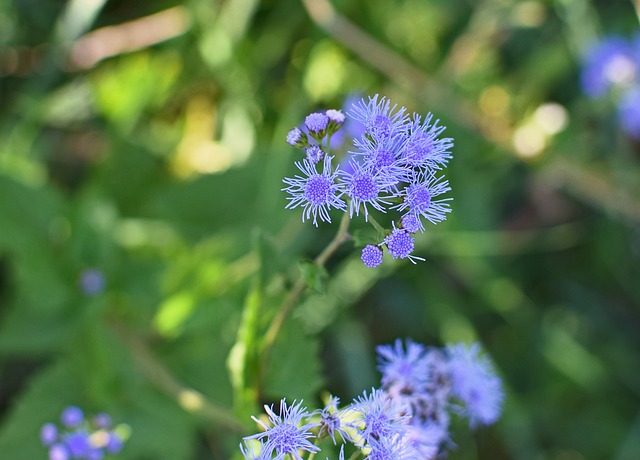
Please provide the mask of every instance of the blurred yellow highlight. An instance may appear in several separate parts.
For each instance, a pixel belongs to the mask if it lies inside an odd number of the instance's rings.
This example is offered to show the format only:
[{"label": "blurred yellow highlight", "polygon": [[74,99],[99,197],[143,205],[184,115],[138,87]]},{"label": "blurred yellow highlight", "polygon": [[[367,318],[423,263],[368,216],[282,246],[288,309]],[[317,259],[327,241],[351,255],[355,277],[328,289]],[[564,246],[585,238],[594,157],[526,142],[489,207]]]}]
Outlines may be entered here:
[{"label": "blurred yellow highlight", "polygon": [[201,394],[194,390],[190,389],[186,389],[179,392],[178,397],[178,401],[181,407],[190,412],[197,412],[201,410],[203,406],[203,398]]},{"label": "blurred yellow highlight", "polygon": [[347,77],[346,66],[346,58],[340,49],[334,44],[327,42],[321,42],[312,51],[304,77],[304,88],[311,98],[316,101],[333,97],[338,93],[344,82]]},{"label": "blurred yellow highlight", "polygon": [[173,172],[178,176],[185,178],[200,174],[224,172],[233,166],[241,165],[248,159],[254,147],[255,137],[254,128],[246,111],[242,108],[234,107],[227,109],[222,121],[221,140],[215,140],[217,133],[216,129],[219,110],[212,100],[205,96],[200,95],[194,97],[188,102],[184,119],[183,137],[178,147],[172,163]]},{"label": "blurred yellow highlight", "polygon": [[530,0],[520,2],[515,6],[512,15],[513,22],[517,25],[523,27],[537,27],[543,24],[547,16],[546,8],[541,2]]},{"label": "blurred yellow highlight", "polygon": [[564,107],[556,103],[545,103],[538,107],[531,117],[530,117],[519,127],[514,131],[512,142],[516,152],[522,159],[531,159],[540,155],[548,145],[552,136],[562,131],[568,125],[568,113]]},{"label": "blurred yellow highlight", "polygon": [[498,86],[491,86],[482,92],[479,99],[479,106],[482,112],[491,117],[500,117],[504,116],[509,108],[511,101],[510,95],[502,88]]}]

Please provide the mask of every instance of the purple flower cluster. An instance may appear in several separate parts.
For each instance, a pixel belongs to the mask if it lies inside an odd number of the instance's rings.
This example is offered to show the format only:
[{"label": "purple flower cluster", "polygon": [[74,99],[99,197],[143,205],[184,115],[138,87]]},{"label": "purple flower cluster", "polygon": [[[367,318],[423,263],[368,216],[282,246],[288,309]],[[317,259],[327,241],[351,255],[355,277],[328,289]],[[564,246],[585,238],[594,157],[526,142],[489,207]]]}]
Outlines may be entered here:
[{"label": "purple flower cluster", "polygon": [[481,355],[479,345],[466,346],[461,344],[451,345],[443,349],[430,349],[409,340],[404,344],[398,339],[395,344],[378,347],[379,369],[382,373],[381,388],[365,392],[343,408],[339,408],[339,399],[331,396],[325,408],[309,412],[300,402],[287,405],[286,400],[281,400],[278,415],[274,411],[273,406],[265,406],[266,420],[254,418],[264,432],[246,437],[240,447],[241,452],[246,460],[283,459],[288,455],[297,460],[302,460],[303,451],[310,457],[321,451],[322,442],[329,438],[334,445],[341,443],[340,460],[344,459],[344,446],[350,444],[368,460],[426,460],[440,458],[449,442],[449,426],[451,413],[468,418],[471,427],[492,424],[500,417],[503,395],[501,380],[495,375],[488,357]]},{"label": "purple flower cluster", "polygon": [[379,369],[382,374],[382,388],[392,400],[398,401],[405,409],[410,419],[414,447],[424,452],[433,451],[435,455],[449,440],[448,430],[451,412],[467,417],[471,427],[491,424],[497,421],[500,415],[504,395],[500,378],[494,373],[489,358],[481,354],[478,343],[468,347],[462,344],[451,345],[443,349],[430,349],[409,340],[404,344],[398,339],[393,346],[387,345],[378,347]]},{"label": "purple flower cluster", "polygon": [[47,423],[42,426],[40,435],[42,443],[48,448],[49,460],[67,460],[72,459],[95,460],[101,460],[107,455],[115,455],[121,451],[125,438],[124,430],[120,426],[113,428],[111,417],[103,412],[88,420],[80,408],[73,406],[69,406],[61,414],[61,427],[53,423]]},{"label": "purple flower cluster", "polygon": [[618,117],[624,131],[633,138],[640,140],[640,35],[636,35],[631,41],[619,36],[608,37],[590,47],[585,57],[580,77],[582,90],[588,97],[597,98],[609,95],[614,99],[618,109]]},{"label": "purple flower cluster", "polygon": [[[311,219],[316,227],[319,221],[331,222],[330,211],[335,208],[348,213],[350,218],[361,215],[380,232],[381,228],[373,218],[372,211],[383,213],[394,211],[399,214],[398,220],[378,238],[377,243],[365,246],[361,257],[364,265],[374,268],[382,263],[382,248],[386,247],[392,258],[408,259],[413,262],[424,259],[414,256],[414,233],[423,232],[425,221],[435,224],[446,219],[451,198],[441,198],[451,187],[441,174],[451,158],[452,138],[440,138],[445,128],[430,113],[425,117],[415,114],[409,115],[404,107],[398,107],[385,98],[377,95],[352,103],[345,115],[335,109],[306,116],[303,129],[294,127],[287,135],[287,143],[304,151],[305,157],[295,164],[301,174],[283,180],[287,187],[281,189],[289,194],[287,209],[302,207],[302,221]],[[361,127],[347,130],[353,133],[352,149],[338,163],[329,153],[333,134],[339,133],[342,124]]]}]

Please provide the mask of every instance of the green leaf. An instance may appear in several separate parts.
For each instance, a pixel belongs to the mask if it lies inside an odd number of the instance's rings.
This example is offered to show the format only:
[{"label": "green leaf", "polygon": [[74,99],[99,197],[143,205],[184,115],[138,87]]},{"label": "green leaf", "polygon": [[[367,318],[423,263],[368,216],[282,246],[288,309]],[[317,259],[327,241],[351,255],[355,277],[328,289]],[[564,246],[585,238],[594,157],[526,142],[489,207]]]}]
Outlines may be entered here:
[{"label": "green leaf", "polygon": [[260,283],[256,282],[246,298],[241,321],[238,330],[237,339],[229,353],[227,361],[227,366],[231,380],[234,393],[234,405],[236,414],[241,418],[245,415],[251,413],[255,404],[257,393],[255,386],[257,382],[258,362],[258,330],[260,323],[260,314],[263,295]]},{"label": "green leaf", "polygon": [[8,415],[4,418],[4,422],[0,428],[0,450],[2,458],[17,460],[26,460],[43,459],[47,457],[46,450],[39,442],[39,432],[42,425],[47,422],[54,422],[58,420],[61,412],[65,407],[71,404],[78,404],[78,396],[83,392],[79,382],[71,377],[73,371],[69,362],[60,361],[47,368],[31,380],[30,386],[13,405],[12,409]]},{"label": "green leaf", "polygon": [[147,386],[141,386],[128,403],[127,411],[122,414],[123,419],[131,429],[131,436],[118,458],[122,460],[138,460],[143,459],[166,460],[185,460],[192,459],[197,427],[193,418],[178,406],[176,402]]},{"label": "green leaf", "polygon": [[325,268],[317,265],[311,261],[302,261],[298,263],[303,278],[308,287],[309,287],[319,294],[323,295],[326,291],[326,285],[328,278],[328,274]]},{"label": "green leaf", "polygon": [[298,399],[313,400],[317,392],[323,386],[323,380],[321,372],[321,364],[319,360],[319,340],[315,337],[308,336],[299,322],[294,319],[290,318],[283,327],[271,353],[265,380],[265,394],[276,399],[282,396]]}]

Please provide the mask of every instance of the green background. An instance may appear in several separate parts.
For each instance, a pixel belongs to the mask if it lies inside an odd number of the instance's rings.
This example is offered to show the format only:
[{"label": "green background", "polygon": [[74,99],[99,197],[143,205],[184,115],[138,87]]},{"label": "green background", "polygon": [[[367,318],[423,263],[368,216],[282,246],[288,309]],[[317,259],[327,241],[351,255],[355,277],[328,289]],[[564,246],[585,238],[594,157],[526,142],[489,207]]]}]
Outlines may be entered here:
[{"label": "green background", "polygon": [[[92,413],[106,411],[132,430],[121,459],[237,459],[240,437],[258,431],[249,416],[285,396],[318,408],[323,390],[339,395],[345,402],[378,383],[374,346],[407,337],[430,346],[478,339],[492,356],[507,393],[503,416],[497,425],[471,433],[462,421],[454,420],[452,459],[640,459],[640,147],[617,128],[614,100],[587,100],[578,86],[581,57],[591,42],[609,34],[628,36],[638,32],[638,17],[631,1],[389,0],[293,0],[87,1],[12,0],[0,3],[0,458],[13,460],[47,458],[38,436],[41,424],[57,420],[61,409],[73,403]],[[418,236],[416,254],[428,260],[416,265],[387,260],[375,271],[362,266],[354,243],[345,243],[327,265],[327,273],[309,273],[318,292],[308,291],[283,328],[256,392],[256,344],[300,272],[299,261],[314,258],[331,239],[338,225],[300,223],[300,210],[285,211],[282,177],[293,174],[301,153],[283,142],[286,133],[312,111],[341,107],[347,96],[379,93],[417,113],[433,112],[456,143],[447,173],[454,199],[449,219]],[[79,276],[90,267],[104,272],[105,291],[91,297],[79,288]],[[370,231],[358,222],[354,233]]]}]

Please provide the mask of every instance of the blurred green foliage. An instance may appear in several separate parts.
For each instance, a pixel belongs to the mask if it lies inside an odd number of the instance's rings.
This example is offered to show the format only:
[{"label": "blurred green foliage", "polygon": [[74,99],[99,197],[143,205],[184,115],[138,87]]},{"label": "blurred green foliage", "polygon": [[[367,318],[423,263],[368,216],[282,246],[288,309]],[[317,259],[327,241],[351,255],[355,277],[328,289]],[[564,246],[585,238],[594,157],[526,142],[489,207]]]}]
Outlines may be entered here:
[{"label": "blurred green foliage", "polygon": [[[0,457],[13,460],[47,458],[37,436],[42,423],[55,420],[63,407],[75,403],[90,412],[106,411],[133,430],[121,459],[237,459],[240,438],[257,430],[249,417],[283,396],[317,406],[322,389],[348,399],[378,383],[373,346],[406,336],[428,345],[479,339],[491,353],[508,390],[505,413],[498,425],[473,434],[457,429],[451,459],[640,459],[640,146],[620,134],[609,103],[585,100],[577,84],[581,53],[597,36],[638,32],[638,18],[631,1],[545,0],[335,0],[332,10],[326,0],[281,0],[89,1],[16,0],[0,3]],[[387,262],[375,271],[362,266],[352,244],[346,243],[327,264],[327,274],[302,261],[313,259],[331,239],[335,227],[303,225],[298,212],[285,212],[281,178],[292,172],[296,152],[283,142],[286,132],[314,109],[339,108],[349,95],[380,93],[418,113],[434,112],[457,143],[448,175],[455,200],[451,218],[418,238],[418,253],[429,261],[416,265]],[[302,270],[313,285],[287,319],[263,370],[259,350],[261,337]],[[106,288],[93,296],[82,291],[81,274],[94,267],[104,273]]]}]

